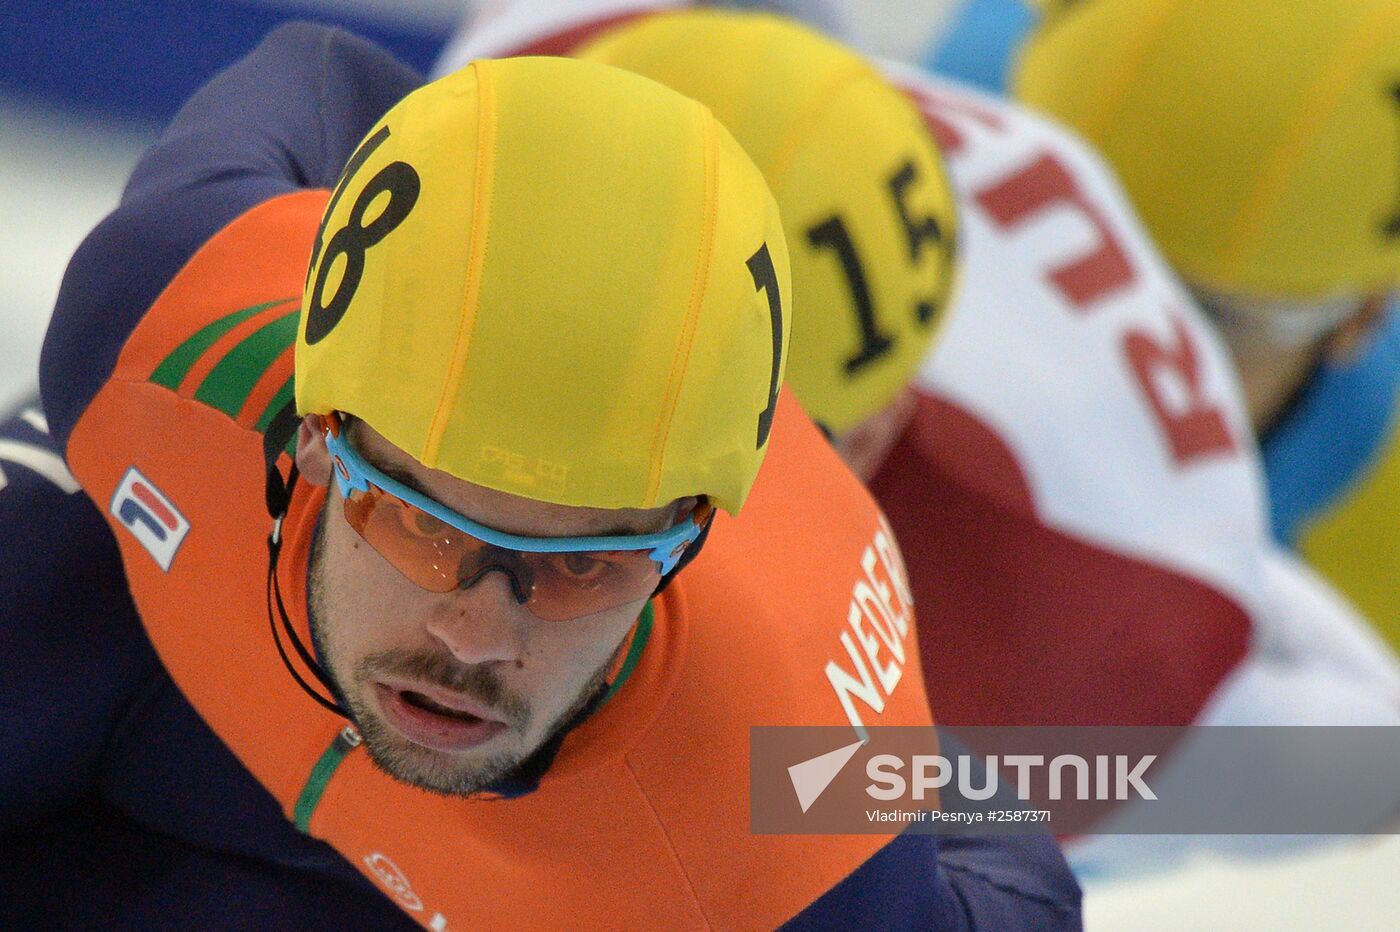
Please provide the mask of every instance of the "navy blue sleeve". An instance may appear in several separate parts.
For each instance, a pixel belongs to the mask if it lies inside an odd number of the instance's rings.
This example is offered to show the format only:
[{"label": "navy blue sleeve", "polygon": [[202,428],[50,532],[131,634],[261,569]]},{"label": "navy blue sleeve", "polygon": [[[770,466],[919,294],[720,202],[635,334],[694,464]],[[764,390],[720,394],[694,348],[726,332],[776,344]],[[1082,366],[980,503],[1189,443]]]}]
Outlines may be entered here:
[{"label": "navy blue sleeve", "polygon": [[898,837],[815,903],[782,927],[789,932],[849,928],[895,932],[919,930],[1029,930],[1043,932],[1081,929],[1081,891],[1055,841],[1047,835],[1013,836],[967,836],[906,833]]},{"label": "navy blue sleeve", "polygon": [[[0,910],[12,929],[48,926],[92,928],[153,928],[165,909],[188,925],[206,928],[266,928],[279,925],[256,917],[299,916],[297,928],[349,928],[371,916],[377,929],[412,925],[331,848],[300,833],[284,818],[279,805],[199,718],[167,675],[147,638],[127,589],[116,542],[98,507],[82,494],[51,440],[36,399],[0,423],[0,656],[6,661],[0,687]],[[29,909],[47,922],[28,924]]]},{"label": "navy blue sleeve", "polygon": [[0,579],[0,652],[7,666],[0,693],[0,826],[33,822],[96,787],[101,770],[136,696],[148,689],[161,670],[128,594],[119,553],[100,508],[79,492],[59,457],[76,420],[109,376],[125,339],[167,283],[210,236],[258,202],[301,187],[330,187],[361,137],[385,111],[419,83],[419,77],[386,53],[339,30],[294,23],[272,32],[251,54],[203,87],[140,161],[117,209],[90,234],[70,263],[45,343],[40,372],[48,424],[36,407],[0,426],[0,459],[6,485],[0,491],[0,544],[6,561]]},{"label": "navy blue sleeve", "polygon": [[66,470],[36,405],[29,405],[0,425],[0,567],[0,655],[6,663],[0,686],[0,829],[38,821],[97,785],[101,760],[130,700],[156,673],[157,662],[127,591],[117,546],[103,517]]},{"label": "navy blue sleeve", "polygon": [[396,102],[421,83],[420,77],[382,50],[341,30],[296,22],[273,31],[253,52],[209,82],[189,101],[155,145],[141,158],[116,209],[84,241],[69,264],[42,351],[40,370],[41,390],[55,440],[64,450],[73,425],[111,373],[124,342],[158,295],[203,243],[238,216],[267,199],[298,189],[331,187],[363,134]]},{"label": "navy blue sleeve", "polygon": [[6,930],[101,930],[105,932],[141,932],[186,929],[258,932],[293,928],[299,932],[340,932],[344,930],[413,931],[422,928],[346,864],[345,877],[329,876],[206,848],[147,827],[99,800],[93,800],[21,833],[0,832],[0,915]]}]

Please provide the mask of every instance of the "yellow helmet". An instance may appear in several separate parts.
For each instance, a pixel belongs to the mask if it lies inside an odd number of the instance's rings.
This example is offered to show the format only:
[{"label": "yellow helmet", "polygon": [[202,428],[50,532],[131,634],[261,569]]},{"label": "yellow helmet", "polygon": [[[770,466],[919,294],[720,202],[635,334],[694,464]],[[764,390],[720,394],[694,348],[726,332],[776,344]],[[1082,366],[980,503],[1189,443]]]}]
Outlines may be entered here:
[{"label": "yellow helmet", "polygon": [[416,91],[393,108],[363,140],[332,194],[310,264],[296,349],[296,399],[299,413],[346,412],[358,416],[425,466],[501,491],[568,506],[648,508],[697,494],[732,512],[740,507],[762,461],[788,345],[791,300],[787,253],[775,202],[750,159],[705,107],[645,78],[593,63],[550,58],[480,61]]},{"label": "yellow helmet", "polygon": [[858,55],[806,28],[770,15],[694,10],[652,16],[614,30],[581,51],[581,56],[634,70],[705,103],[731,131],[762,170],[779,204],[790,246],[796,311],[789,378],[795,393],[811,415],[839,434],[885,406],[910,379],[933,339],[950,288],[957,228],[954,202],[935,143],[915,106]]},{"label": "yellow helmet", "polygon": [[1036,32],[1022,51],[1013,85],[1021,99],[1073,125],[1107,156],[1169,260],[1193,283],[1223,293],[1302,299],[1388,288],[1400,278],[1400,3],[1381,0],[1092,0]]}]

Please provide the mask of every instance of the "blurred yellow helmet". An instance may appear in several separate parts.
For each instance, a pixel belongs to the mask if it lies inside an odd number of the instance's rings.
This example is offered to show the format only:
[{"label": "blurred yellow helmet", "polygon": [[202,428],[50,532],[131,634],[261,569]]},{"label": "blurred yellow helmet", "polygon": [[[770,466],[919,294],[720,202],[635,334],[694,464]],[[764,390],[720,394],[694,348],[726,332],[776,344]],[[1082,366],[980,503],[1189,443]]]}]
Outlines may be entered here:
[{"label": "blurred yellow helmet", "polygon": [[811,415],[839,434],[886,406],[907,383],[928,351],[950,290],[957,230],[954,202],[935,143],[915,106],[858,55],[808,29],[772,15],[693,10],[652,16],[614,30],[579,52],[584,57],[634,70],[705,103],[731,131],[762,170],[777,199],[790,245],[794,291],[793,350],[788,373],[793,390]]},{"label": "blurred yellow helmet", "polygon": [[705,107],[645,78],[593,63],[549,58],[480,61],[418,90],[393,108],[365,138],[332,193],[309,269],[296,351],[296,400],[300,413],[342,411],[358,416],[422,464],[493,489],[568,506],[648,508],[700,494],[732,512],[741,506],[763,458],[789,340],[790,294],[787,253],[776,205],[755,165]]},{"label": "blurred yellow helmet", "polygon": [[1022,51],[1013,84],[1018,97],[1072,125],[1107,156],[1167,257],[1185,277],[1206,288],[1241,295],[1303,299],[1389,288],[1400,278],[1400,4],[1392,0],[1088,0],[1036,32]]}]

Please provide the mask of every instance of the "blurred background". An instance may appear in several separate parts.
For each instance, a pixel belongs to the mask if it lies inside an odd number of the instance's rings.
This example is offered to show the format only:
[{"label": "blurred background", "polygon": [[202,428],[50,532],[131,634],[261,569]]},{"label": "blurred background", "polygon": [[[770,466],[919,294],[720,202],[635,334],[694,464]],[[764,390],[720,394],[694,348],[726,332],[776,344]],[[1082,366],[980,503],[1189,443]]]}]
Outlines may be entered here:
[{"label": "blurred background", "polygon": [[[246,52],[274,25],[293,18],[339,23],[384,45],[421,71],[426,71],[472,2],[461,0],[0,0],[0,403],[8,407],[32,391],[43,332],[68,258],[86,233],[115,204],[130,166],[184,99],[207,78]],[[1226,862],[1203,858],[1151,878],[1088,881],[1087,916],[1090,929],[1400,929],[1400,837],[1357,839],[1264,862]],[[934,40],[957,1],[829,0],[830,14],[844,24],[849,39],[869,52],[913,60]]]},{"label": "blurred background", "polygon": [[274,25],[293,18],[337,22],[388,47],[420,70],[427,70],[464,11],[463,0],[306,0],[302,2],[205,0],[0,0],[0,218],[0,395],[0,402],[13,402],[34,383],[41,337],[68,258],[87,231],[115,204],[128,171],[145,146],[198,85],[251,49]]}]

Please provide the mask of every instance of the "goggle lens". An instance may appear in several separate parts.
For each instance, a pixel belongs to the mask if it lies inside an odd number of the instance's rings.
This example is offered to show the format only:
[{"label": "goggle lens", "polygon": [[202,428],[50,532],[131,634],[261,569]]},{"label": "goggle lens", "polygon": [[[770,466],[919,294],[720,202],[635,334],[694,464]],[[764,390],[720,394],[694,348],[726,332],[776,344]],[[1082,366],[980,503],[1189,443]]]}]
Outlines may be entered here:
[{"label": "goggle lens", "polygon": [[[546,621],[565,621],[601,612],[649,595],[661,581],[660,567],[646,550],[530,552],[493,545],[449,524],[371,483],[365,491],[351,489],[344,497],[344,518],[363,540],[408,579],[426,590],[442,593],[472,585],[486,573],[497,571],[506,574],[517,598],[536,616]],[[692,518],[698,523],[708,516],[708,506],[702,506]]]}]

